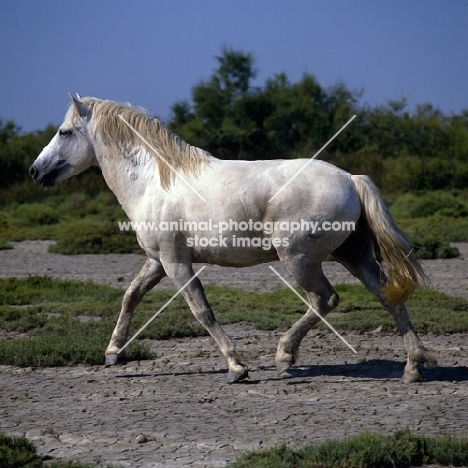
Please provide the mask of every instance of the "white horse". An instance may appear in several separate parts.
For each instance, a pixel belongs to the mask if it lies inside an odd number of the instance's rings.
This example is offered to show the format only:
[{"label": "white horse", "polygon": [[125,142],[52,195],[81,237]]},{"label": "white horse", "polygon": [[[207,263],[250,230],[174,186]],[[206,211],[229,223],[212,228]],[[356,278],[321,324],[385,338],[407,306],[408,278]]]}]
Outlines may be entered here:
[{"label": "white horse", "polygon": [[[339,298],[322,271],[322,262],[330,253],[370,290],[393,317],[403,337],[408,357],[402,380],[407,383],[421,380],[418,365],[423,364],[434,365],[435,361],[417,337],[404,304],[409,290],[425,283],[426,277],[405,237],[395,223],[374,184],[365,176],[352,175],[325,162],[305,160],[237,161],[219,160],[201,149],[191,146],[172,133],[156,119],[128,105],[91,98],[72,98],[72,104],[56,135],[40,154],[29,171],[35,182],[48,188],[96,164],[131,221],[159,223],[173,229],[137,231],[138,242],[148,255],[145,264],[124,295],[120,315],[106,352],[106,365],[116,364],[119,350],[126,344],[133,312],[145,294],[167,275],[182,293],[194,315],[214,339],[227,360],[229,383],[246,378],[249,370],[240,360],[233,341],[216,321],[198,277],[194,278],[193,263],[203,263],[240,267],[280,260],[307,295],[311,308],[280,338],[275,359],[279,374],[286,372],[296,361],[301,340],[319,320],[313,309],[323,316],[338,306]],[[313,226],[345,222],[355,223],[355,231],[303,228]],[[285,233],[284,223],[301,223],[301,229]],[[229,226],[226,239],[220,237],[219,226]],[[200,222],[206,227],[212,219],[211,230],[199,231]],[[209,242],[194,242],[201,233]],[[244,238],[242,249],[234,241],[240,237]]]}]

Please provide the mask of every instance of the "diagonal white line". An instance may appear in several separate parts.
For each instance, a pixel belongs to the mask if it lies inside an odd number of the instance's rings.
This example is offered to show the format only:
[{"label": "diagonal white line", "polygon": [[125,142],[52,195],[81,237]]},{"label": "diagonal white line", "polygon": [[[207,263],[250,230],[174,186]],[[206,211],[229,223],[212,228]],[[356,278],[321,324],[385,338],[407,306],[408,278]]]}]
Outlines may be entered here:
[{"label": "diagonal white line", "polygon": [[200,199],[206,203],[206,199],[201,196],[196,190],[179,171],[178,171],[160,154],[158,150],[151,145],[139,132],[120,115],[117,116],[139,137],[156,155],[158,157],[177,175],[183,180],[186,184]]},{"label": "diagonal white line", "polygon": [[270,202],[282,191],[309,165],[313,159],[315,159],[333,140],[340,133],[347,127],[356,116],[357,115],[353,115],[353,117],[345,124],[341,128],[338,132],[336,132],[334,136],[318,150],[312,158],[310,158],[308,162],[301,168],[282,186],[267,202]]},{"label": "diagonal white line", "polygon": [[202,266],[190,279],[155,313],[152,318],[147,321],[136,333],[116,354],[119,354],[139,335],[158,315],[178,296],[207,266]]},{"label": "diagonal white line", "polygon": [[358,353],[351,344],[340,335],[338,331],[323,317],[310,305],[308,301],[307,301],[294,289],[292,285],[291,285],[271,266],[268,267],[293,291],[293,293],[301,299],[301,301],[305,303],[310,309],[316,315],[339,337],[354,353]]}]

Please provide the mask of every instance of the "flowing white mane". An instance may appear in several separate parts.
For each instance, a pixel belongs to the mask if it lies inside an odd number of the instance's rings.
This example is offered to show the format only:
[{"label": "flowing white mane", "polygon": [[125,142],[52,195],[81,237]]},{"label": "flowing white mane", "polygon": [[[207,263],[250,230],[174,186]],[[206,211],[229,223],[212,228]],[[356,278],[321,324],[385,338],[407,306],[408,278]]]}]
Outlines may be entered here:
[{"label": "flowing white mane", "polygon": [[[169,165],[189,176],[197,176],[202,168],[206,166],[213,158],[211,154],[197,147],[189,145],[171,131],[157,119],[148,115],[143,109],[136,109],[127,104],[101,100],[94,98],[87,97],[80,100],[91,112],[94,131],[101,136],[103,143],[119,153],[124,155],[132,151],[132,148],[144,147],[157,161],[162,188],[169,188],[173,182],[174,174]],[[77,106],[71,106],[67,117],[73,118],[78,116]],[[147,144],[124,122],[122,118],[146,140]]]}]

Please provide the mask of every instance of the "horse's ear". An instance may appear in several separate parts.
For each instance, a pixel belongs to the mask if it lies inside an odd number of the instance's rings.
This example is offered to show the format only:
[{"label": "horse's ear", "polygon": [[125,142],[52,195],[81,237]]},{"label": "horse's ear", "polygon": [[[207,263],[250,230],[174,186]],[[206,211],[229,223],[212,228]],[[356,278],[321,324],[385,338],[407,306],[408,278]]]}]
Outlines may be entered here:
[{"label": "horse's ear", "polygon": [[79,112],[80,117],[87,118],[88,116],[88,109],[84,103],[83,103],[78,99],[73,96],[69,93],[69,95],[74,105],[75,105]]}]

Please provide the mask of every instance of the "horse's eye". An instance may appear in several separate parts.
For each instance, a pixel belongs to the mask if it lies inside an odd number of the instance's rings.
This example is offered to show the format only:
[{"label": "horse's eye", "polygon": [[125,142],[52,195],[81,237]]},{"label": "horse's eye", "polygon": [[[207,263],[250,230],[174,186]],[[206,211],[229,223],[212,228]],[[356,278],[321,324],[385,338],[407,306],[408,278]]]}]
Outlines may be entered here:
[{"label": "horse's eye", "polygon": [[59,130],[59,135],[63,137],[64,137],[68,136],[72,134],[72,130]]}]

